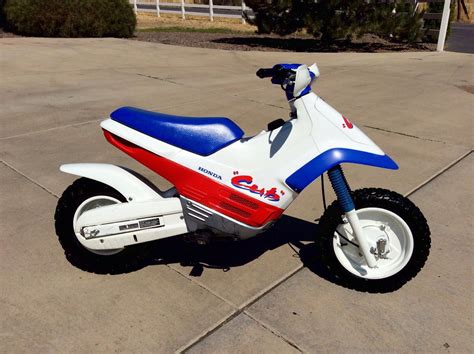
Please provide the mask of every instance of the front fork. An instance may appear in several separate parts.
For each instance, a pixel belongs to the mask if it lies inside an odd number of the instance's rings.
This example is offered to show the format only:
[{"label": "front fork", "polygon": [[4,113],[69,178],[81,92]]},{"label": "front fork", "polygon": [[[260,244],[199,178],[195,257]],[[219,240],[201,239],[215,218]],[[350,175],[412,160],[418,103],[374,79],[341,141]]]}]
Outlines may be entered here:
[{"label": "front fork", "polygon": [[376,260],[374,256],[371,252],[371,248],[366,238],[364,237],[362,228],[356,212],[354,203],[352,199],[349,186],[339,164],[328,171],[328,175],[340,205],[353,231],[353,234],[357,241],[360,249],[369,267],[374,269],[376,266]]}]

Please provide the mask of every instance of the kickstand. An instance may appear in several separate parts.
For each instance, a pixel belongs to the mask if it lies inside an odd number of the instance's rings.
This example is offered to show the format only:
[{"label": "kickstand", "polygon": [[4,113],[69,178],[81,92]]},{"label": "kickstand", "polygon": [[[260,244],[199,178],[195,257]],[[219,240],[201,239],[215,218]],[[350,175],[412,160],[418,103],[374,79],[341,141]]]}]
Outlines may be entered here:
[{"label": "kickstand", "polygon": [[190,273],[189,272],[189,276],[196,277],[200,277],[202,274],[204,270],[204,269],[203,265],[198,262],[196,262],[193,266]]}]

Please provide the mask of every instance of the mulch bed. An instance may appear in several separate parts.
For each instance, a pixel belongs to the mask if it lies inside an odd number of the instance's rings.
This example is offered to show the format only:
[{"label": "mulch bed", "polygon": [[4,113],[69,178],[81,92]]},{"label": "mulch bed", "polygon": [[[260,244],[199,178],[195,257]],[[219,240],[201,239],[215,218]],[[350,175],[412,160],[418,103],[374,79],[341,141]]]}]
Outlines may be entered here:
[{"label": "mulch bed", "polygon": [[405,51],[434,51],[437,45],[429,43],[414,43],[414,44],[391,42],[373,35],[365,35],[361,38],[351,42],[343,41],[339,41],[329,46],[323,46],[320,41],[308,36],[287,36],[283,37],[275,35],[261,35],[250,33],[233,33],[229,34],[215,33],[183,32],[137,32],[134,40],[184,46],[227,50],[258,51],[280,51],[303,52],[382,52]]},{"label": "mulch bed", "polygon": [[[432,51],[436,49],[436,45],[431,43],[400,43],[388,41],[373,35],[366,35],[349,43],[346,41],[339,41],[329,46],[322,46],[321,42],[309,36],[293,36],[261,35],[250,33],[232,33],[228,34],[216,33],[184,32],[142,32],[138,31],[133,39],[134,40],[184,46],[227,50],[256,51],[275,51],[298,52],[386,52],[409,51]],[[20,37],[20,36],[0,30],[0,38],[5,38]]]}]

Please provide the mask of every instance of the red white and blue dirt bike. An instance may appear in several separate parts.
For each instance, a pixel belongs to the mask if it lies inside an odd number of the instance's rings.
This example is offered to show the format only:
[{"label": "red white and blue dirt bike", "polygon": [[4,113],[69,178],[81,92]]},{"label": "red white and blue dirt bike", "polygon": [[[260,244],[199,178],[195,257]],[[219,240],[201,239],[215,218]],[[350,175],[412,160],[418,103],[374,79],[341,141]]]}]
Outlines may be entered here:
[{"label": "red white and blue dirt bike", "polygon": [[341,168],[342,163],[361,164],[396,170],[398,165],[357,127],[311,91],[311,83],[320,76],[316,65],[278,64],[272,68],[257,70],[257,77],[267,77],[285,91],[291,110],[288,120],[280,119],[270,123],[267,130],[248,138],[236,123],[227,118],[181,117],[126,107],[118,108],[101,126],[108,141],[170,182],[175,187],[163,192],[137,173],[116,165],[84,163],[61,165],[61,171],[82,177],[65,190],[56,209],[56,230],[67,257],[84,270],[106,272],[123,263],[137,262],[144,256],[143,243],[179,235],[195,236],[201,241],[220,236],[239,241],[260,234],[272,226],[303,189],[326,172],[337,198],[325,211],[319,221],[320,231],[315,237],[320,249],[323,264],[343,285],[360,290],[398,288],[416,275],[424,265],[430,250],[430,231],[424,216],[411,201],[399,194],[384,189],[370,188],[351,191]]}]

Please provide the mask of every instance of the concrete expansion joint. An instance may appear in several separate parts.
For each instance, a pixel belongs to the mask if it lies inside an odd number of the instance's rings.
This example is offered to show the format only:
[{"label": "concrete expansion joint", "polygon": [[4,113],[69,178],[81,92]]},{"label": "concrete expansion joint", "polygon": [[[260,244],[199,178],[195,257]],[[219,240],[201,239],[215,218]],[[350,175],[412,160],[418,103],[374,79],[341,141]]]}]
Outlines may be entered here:
[{"label": "concrete expansion joint", "polygon": [[382,128],[367,125],[363,125],[363,127],[379,131],[390,133],[403,136],[406,137],[417,139],[425,141],[435,142],[445,144],[447,143],[444,141],[433,139],[421,137],[414,135],[404,133]]},{"label": "concrete expansion joint", "polygon": [[431,182],[442,175],[443,174],[456,165],[469,156],[473,151],[472,148],[465,153],[440,170],[424,181],[417,186],[412,189],[403,196],[408,197],[429,184]]},{"label": "concrete expansion joint", "polygon": [[254,296],[249,299],[245,302],[238,308],[242,311],[244,311],[245,310],[256,302],[271,291],[278,287],[281,284],[287,280],[295,275],[305,267],[302,263],[295,268],[288,272],[284,275],[259,292]]},{"label": "concrete expansion joint", "polygon": [[78,127],[84,125],[90,124],[91,123],[95,123],[99,121],[103,120],[103,118],[99,118],[99,119],[90,120],[85,122],[63,125],[46,129],[38,130],[20,134],[0,138],[0,141],[5,140],[21,137],[30,136],[38,133],[42,133],[71,127]]},{"label": "concrete expansion joint", "polygon": [[166,82],[181,86],[184,86],[184,84],[167,79],[154,76],[138,73],[136,75],[152,79]]},{"label": "concrete expansion joint", "polygon": [[195,338],[191,340],[191,341],[175,351],[175,353],[184,353],[190,350],[190,349],[215,332],[223,326],[239,315],[242,312],[239,310],[232,312],[229,316],[225,317],[220,321],[218,321],[216,325],[210,327],[205,331]]},{"label": "concrete expansion joint", "polygon": [[[235,308],[237,309],[226,317],[219,321],[215,324],[185,345],[176,351],[176,353],[182,353],[187,351],[203,340],[211,335],[223,326],[242,313],[248,308],[264,296],[276,288],[304,268],[303,264],[300,265],[272,283],[247,301],[238,308],[234,305],[213,292],[199,283],[189,278],[178,272],[182,276],[194,282],[214,295],[221,299]],[[295,347],[296,348],[301,351],[299,348]],[[295,345],[288,343],[293,346]]]},{"label": "concrete expansion joint", "polygon": [[267,106],[276,108],[281,109],[287,111],[288,109],[289,108],[277,105],[264,102],[245,97],[242,97],[237,94],[234,94],[233,96],[238,98],[242,98],[250,102],[260,104]]},{"label": "concrete expansion joint", "polygon": [[239,308],[236,305],[226,299],[215,292],[208,287],[201,283],[195,280],[191,277],[185,275],[168,265],[166,265],[168,268],[172,270],[178,274],[182,277],[193,283],[197,285],[201,288],[205,290],[213,295],[233,308],[235,309]]},{"label": "concrete expansion joint", "polygon": [[4,160],[0,160],[1,163],[16,173],[20,175],[24,178],[30,182],[34,184],[40,188],[56,198],[58,198],[60,197],[47,188],[43,186],[38,182],[37,182],[23,173],[12,166],[5,161]]},{"label": "concrete expansion joint", "polygon": [[307,351],[302,350],[296,343],[283,335],[275,329],[269,325],[261,321],[254,317],[247,311],[243,311],[244,316],[245,315],[254,321],[263,328],[282,340],[297,350],[302,353]]}]

